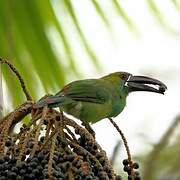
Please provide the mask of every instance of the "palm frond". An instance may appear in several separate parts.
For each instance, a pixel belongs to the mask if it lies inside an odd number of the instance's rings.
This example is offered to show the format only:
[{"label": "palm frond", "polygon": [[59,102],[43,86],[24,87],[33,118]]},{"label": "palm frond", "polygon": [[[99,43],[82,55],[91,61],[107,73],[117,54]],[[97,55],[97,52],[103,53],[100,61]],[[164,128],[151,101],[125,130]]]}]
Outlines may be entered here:
[{"label": "palm frond", "polygon": [[97,0],[93,0],[91,1],[95,8],[97,12],[107,27],[111,26],[110,25],[110,23],[105,13],[101,7]]},{"label": "palm frond", "polygon": [[179,11],[180,11],[180,2],[177,0],[172,0],[172,2],[175,8]]},{"label": "palm frond", "polygon": [[112,1],[112,2],[116,10],[120,16],[121,18],[122,16],[122,20],[123,19],[125,23],[131,31],[136,29],[136,26],[132,20],[127,14],[123,8],[121,6],[119,1],[117,0],[116,0]]},{"label": "palm frond", "polygon": [[[175,35],[179,35],[180,32],[179,32],[172,27],[171,26],[166,20],[163,13],[162,13],[160,9],[154,1],[155,0],[148,0],[146,1],[149,8],[152,13],[162,27],[169,32]],[[177,5],[176,6],[177,8]]]},{"label": "palm frond", "polygon": [[[38,1],[34,0],[28,1],[18,0],[20,1],[11,0],[13,1],[0,1],[0,57],[9,59],[17,67],[27,83],[28,88],[35,99],[42,93],[39,89],[45,90],[43,92],[57,91],[57,87],[61,88],[66,81],[69,75],[78,76],[82,74],[79,72],[77,62],[76,51],[70,38],[71,36],[69,32],[64,26],[64,18],[65,20],[67,15],[71,20],[70,28],[76,31],[78,35],[77,43],[80,44],[83,52],[88,55],[88,59],[93,62],[94,66],[98,69],[100,69],[99,57],[97,57],[96,50],[92,44],[88,39],[89,38],[81,24],[81,20],[77,14],[77,9],[73,6],[78,2],[71,0],[56,0]],[[103,28],[106,28],[111,31],[111,16],[109,16],[108,8],[111,12],[111,8],[122,18],[125,24],[130,29],[128,30],[133,31],[137,28],[132,19],[124,9],[119,0],[107,1],[112,7],[104,8],[105,1],[92,0],[92,1],[87,2],[89,6],[93,7],[97,14],[105,25]],[[3,76],[8,88],[8,95],[13,99],[12,103],[15,105],[19,104],[23,99],[23,97],[17,82],[16,78],[14,78],[6,67],[2,65]],[[151,0],[147,1],[149,8],[158,21],[160,25],[172,32],[176,32],[166,21],[163,14],[157,6],[155,1]],[[49,34],[49,30],[54,29],[56,33],[54,38],[60,37],[61,48],[59,51],[54,47],[54,41]],[[61,17],[59,18],[55,9],[56,3],[60,4],[61,9],[60,13]],[[177,9],[179,9],[179,2],[176,0],[172,0],[172,2]],[[81,4],[77,4],[78,9],[82,8]],[[15,96],[13,90],[16,89]]]},{"label": "palm frond", "polygon": [[74,10],[73,5],[71,1],[72,0],[65,0],[64,3],[69,13],[76,28],[83,43],[86,50],[88,54],[95,64],[96,65],[98,65],[98,60],[95,53],[90,46],[87,41],[84,35],[80,26]]}]

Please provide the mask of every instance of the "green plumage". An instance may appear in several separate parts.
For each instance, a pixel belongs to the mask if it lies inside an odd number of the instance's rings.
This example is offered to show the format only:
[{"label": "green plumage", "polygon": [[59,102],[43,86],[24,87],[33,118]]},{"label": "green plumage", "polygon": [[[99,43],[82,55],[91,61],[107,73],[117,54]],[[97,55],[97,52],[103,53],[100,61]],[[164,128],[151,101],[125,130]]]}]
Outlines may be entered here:
[{"label": "green plumage", "polygon": [[68,98],[72,100],[72,102],[68,104],[64,105],[61,106],[61,109],[69,114],[70,114],[82,120],[82,121],[94,123],[104,118],[109,117],[113,117],[119,114],[123,109],[125,105],[125,97],[120,95],[121,93],[119,88],[119,84],[120,83],[114,82],[119,80],[117,79],[113,79],[116,80],[112,83],[102,78],[103,79],[92,79],[77,81],[71,83],[63,89],[63,90],[56,94],[56,96],[60,96],[64,95]]},{"label": "green plumage", "polygon": [[[126,98],[129,92],[134,91],[140,90],[147,91],[151,91],[161,93],[165,91],[166,87],[164,84],[160,84],[160,81],[149,78],[142,76],[135,76],[139,78],[134,78],[131,74],[124,72],[116,72],[98,79],[87,79],[83,80],[75,81],[67,85],[59,92],[55,96],[50,96],[37,102],[35,106],[36,108],[40,108],[44,106],[47,106],[51,108],[58,107],[67,113],[72,115],[77,118],[86,123],[94,123],[102,119],[110,117],[114,117],[121,113],[124,108],[126,104]],[[144,83],[157,84],[161,87],[161,91],[153,88],[148,86],[144,85]],[[132,77],[133,81],[130,81]]]}]

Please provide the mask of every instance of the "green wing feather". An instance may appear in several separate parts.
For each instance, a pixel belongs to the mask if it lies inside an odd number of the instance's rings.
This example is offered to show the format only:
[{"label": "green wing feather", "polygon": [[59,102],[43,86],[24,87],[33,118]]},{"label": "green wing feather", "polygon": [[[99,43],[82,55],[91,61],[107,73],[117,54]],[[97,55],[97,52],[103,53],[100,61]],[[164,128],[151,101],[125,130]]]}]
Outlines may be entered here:
[{"label": "green wing feather", "polygon": [[59,95],[59,96],[63,95],[72,99],[72,100],[79,101],[96,103],[103,104],[108,98],[109,100],[109,92],[107,88],[109,86],[107,86],[105,81],[101,79],[89,79],[85,80],[75,81],[67,85],[59,92],[55,95]]}]

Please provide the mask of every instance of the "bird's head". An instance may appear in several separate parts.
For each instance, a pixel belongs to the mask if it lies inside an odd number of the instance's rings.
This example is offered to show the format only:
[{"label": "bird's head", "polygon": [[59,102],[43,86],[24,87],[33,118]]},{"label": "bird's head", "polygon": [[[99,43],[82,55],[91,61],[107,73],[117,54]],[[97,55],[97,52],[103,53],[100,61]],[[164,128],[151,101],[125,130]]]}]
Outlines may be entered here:
[{"label": "bird's head", "polygon": [[145,91],[158,93],[162,94],[166,91],[167,87],[165,84],[160,81],[156,79],[144,76],[135,76],[129,73],[125,72],[116,72],[109,75],[112,81],[113,81],[113,79],[116,80],[116,83],[118,80],[120,90],[126,91],[127,93],[127,94],[131,92],[138,91]]}]

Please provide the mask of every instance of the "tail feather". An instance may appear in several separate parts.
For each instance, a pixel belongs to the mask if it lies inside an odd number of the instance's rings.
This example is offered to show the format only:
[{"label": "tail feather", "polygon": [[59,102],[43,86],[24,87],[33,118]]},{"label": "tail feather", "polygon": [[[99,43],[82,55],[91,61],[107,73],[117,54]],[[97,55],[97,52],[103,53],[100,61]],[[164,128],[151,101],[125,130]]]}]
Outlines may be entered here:
[{"label": "tail feather", "polygon": [[60,106],[62,103],[63,105],[66,100],[67,99],[63,96],[48,96],[48,97],[40,99],[34,106],[34,108],[41,108],[47,106],[52,108]]}]

